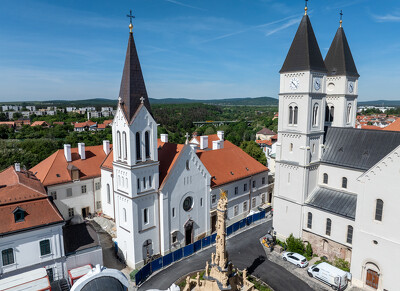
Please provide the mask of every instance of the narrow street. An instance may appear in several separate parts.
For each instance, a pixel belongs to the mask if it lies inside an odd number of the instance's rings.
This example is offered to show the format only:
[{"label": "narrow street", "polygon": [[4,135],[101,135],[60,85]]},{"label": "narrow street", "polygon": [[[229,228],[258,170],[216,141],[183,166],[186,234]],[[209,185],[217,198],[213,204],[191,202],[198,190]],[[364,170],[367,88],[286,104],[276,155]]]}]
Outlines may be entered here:
[{"label": "narrow street", "polygon": [[[281,266],[268,260],[266,256],[263,248],[259,242],[259,238],[265,234],[272,224],[271,219],[250,229],[244,231],[232,237],[227,240],[227,249],[229,256],[235,267],[241,269],[248,268],[249,273],[261,279],[277,291],[288,291],[293,290],[300,291],[313,290],[311,287]],[[211,253],[216,249],[212,247],[180,261],[152,276],[139,288],[139,290],[158,289],[166,289],[177,280],[187,274],[204,268],[206,260],[210,260]]]}]

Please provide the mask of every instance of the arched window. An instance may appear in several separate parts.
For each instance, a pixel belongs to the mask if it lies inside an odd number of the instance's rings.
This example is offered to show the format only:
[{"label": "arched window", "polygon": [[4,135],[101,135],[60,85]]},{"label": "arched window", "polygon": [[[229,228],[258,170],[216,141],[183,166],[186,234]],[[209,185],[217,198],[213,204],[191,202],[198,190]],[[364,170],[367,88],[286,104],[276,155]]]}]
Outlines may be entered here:
[{"label": "arched window", "polygon": [[348,225],[347,234],[347,243],[352,244],[353,232],[353,227],[350,225]]},{"label": "arched window", "polygon": [[289,151],[292,152],[293,150],[293,143],[290,143],[289,147]]},{"label": "arched window", "polygon": [[147,130],[145,133],[145,150],[146,158],[150,158],[150,146],[149,133]]},{"label": "arched window", "polygon": [[325,173],[323,175],[323,182],[324,184],[328,184],[328,175],[329,174]]},{"label": "arched window", "polygon": [[111,185],[107,184],[107,203],[110,204],[111,199],[110,186]]},{"label": "arched window", "polygon": [[292,125],[293,123],[293,107],[291,106],[289,106],[289,125]]},{"label": "arched window", "polygon": [[382,221],[383,209],[383,201],[380,199],[378,199],[377,198],[376,203],[375,220],[380,221]]},{"label": "arched window", "polygon": [[294,111],[293,124],[296,125],[297,125],[298,121],[298,107],[296,106],[294,107]]},{"label": "arched window", "polygon": [[141,147],[140,134],[141,133],[137,132],[135,137],[136,145],[136,159],[138,163],[141,159]]},{"label": "arched window", "polygon": [[125,222],[127,222],[127,215],[126,210],[127,209],[123,208],[123,217]]},{"label": "arched window", "polygon": [[124,132],[122,133],[123,147],[123,159],[126,160],[127,158],[127,141],[126,132]]},{"label": "arched window", "polygon": [[318,104],[315,104],[313,109],[313,113],[312,126],[317,126],[318,124],[318,120],[317,122],[318,118]]},{"label": "arched window", "polygon": [[325,122],[329,122],[329,106],[326,106],[325,111]]},{"label": "arched window", "polygon": [[351,104],[348,104],[347,109],[347,123],[350,123],[351,121],[352,109]]},{"label": "arched window", "polygon": [[117,149],[118,153],[118,159],[121,159],[121,151],[122,153],[121,148],[121,134],[118,130],[117,135],[117,145],[118,149],[117,147],[118,151]]},{"label": "arched window", "polygon": [[331,106],[330,108],[330,112],[329,119],[330,117],[329,121],[332,122],[333,122],[334,118],[334,106]]},{"label": "arched window", "polygon": [[312,213],[310,212],[308,212],[307,227],[307,228],[311,229],[312,227]]},{"label": "arched window", "polygon": [[330,236],[331,234],[331,219],[328,218],[326,221],[326,235]]},{"label": "arched window", "polygon": [[346,177],[342,177],[342,188],[347,188],[347,178]]}]

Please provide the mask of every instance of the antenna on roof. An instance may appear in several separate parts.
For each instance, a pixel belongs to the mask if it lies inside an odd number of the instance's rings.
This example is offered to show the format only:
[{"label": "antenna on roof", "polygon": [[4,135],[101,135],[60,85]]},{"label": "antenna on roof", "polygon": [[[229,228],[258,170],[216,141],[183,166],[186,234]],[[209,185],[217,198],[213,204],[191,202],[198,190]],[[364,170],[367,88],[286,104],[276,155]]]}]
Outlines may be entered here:
[{"label": "antenna on roof", "polygon": [[343,14],[341,9],[340,14],[340,27],[342,27],[342,21],[343,23],[342,18]]}]

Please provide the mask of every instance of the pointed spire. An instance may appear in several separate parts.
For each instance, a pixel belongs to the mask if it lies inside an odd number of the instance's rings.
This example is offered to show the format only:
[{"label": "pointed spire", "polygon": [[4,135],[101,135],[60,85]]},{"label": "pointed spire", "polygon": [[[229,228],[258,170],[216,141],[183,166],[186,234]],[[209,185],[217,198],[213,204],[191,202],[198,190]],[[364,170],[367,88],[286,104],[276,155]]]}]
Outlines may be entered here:
[{"label": "pointed spire", "polygon": [[343,75],[359,77],[359,75],[355,64],[352,55],[343,27],[340,26],[337,31],[329,50],[326,56],[325,60],[325,64],[328,71],[328,75]]},{"label": "pointed spire", "polygon": [[[135,44],[132,31],[130,31],[129,36],[128,44],[122,78],[121,83],[119,97],[120,95],[121,100],[120,104],[124,112],[128,122],[131,122],[133,117],[141,104],[142,102],[147,109],[151,113],[151,109],[141,68]],[[129,28],[132,29],[132,23],[130,23]],[[133,18],[131,14],[127,16]]]},{"label": "pointed spire", "polygon": [[318,71],[322,72],[326,72],[326,68],[315,36],[311,23],[307,14],[305,14],[302,19],[299,26],[284,63],[279,73],[310,70]]}]

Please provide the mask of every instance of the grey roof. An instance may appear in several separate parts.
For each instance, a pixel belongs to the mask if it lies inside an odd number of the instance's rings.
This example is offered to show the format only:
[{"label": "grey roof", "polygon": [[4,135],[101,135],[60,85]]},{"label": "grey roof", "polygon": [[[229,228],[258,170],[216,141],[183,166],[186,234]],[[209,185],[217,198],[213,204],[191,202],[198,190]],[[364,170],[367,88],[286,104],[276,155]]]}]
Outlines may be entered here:
[{"label": "grey roof", "polygon": [[357,197],[355,194],[351,194],[346,192],[326,188],[322,187],[317,187],[310,195],[306,202],[306,204],[320,209],[326,211],[355,220]]},{"label": "grey roof", "polygon": [[81,290],[84,291],[108,291],[112,290],[115,291],[123,291],[127,290],[123,284],[117,279],[112,277],[107,276],[105,277],[99,277],[94,279],[90,281],[84,286],[83,286]]},{"label": "grey roof", "polygon": [[301,21],[284,63],[279,73],[298,71],[309,70],[314,70],[323,72],[327,72],[312,26],[310,21],[308,15],[304,15]]},{"label": "grey roof", "polygon": [[98,246],[100,246],[99,239],[97,234],[93,227],[89,224],[82,222],[84,223],[67,225],[63,226],[64,246],[65,254],[67,255],[72,254],[78,251]]},{"label": "grey roof", "polygon": [[368,170],[382,159],[393,150],[400,145],[400,132],[362,129],[349,128],[331,127],[326,130],[325,139],[325,150],[320,161],[326,163],[363,170]]},{"label": "grey roof", "polygon": [[119,97],[122,97],[123,107],[122,105],[123,110],[128,122],[131,122],[133,117],[141,103],[140,97],[144,97],[144,105],[151,114],[151,109],[141,68],[135,44],[132,32],[130,32],[129,37],[128,45],[123,73],[121,83]]},{"label": "grey roof", "polygon": [[359,75],[355,64],[352,55],[345,33],[342,27],[339,27],[328,52],[325,59],[325,65],[328,71],[328,75],[341,75],[354,76],[359,77]]},{"label": "grey roof", "polygon": [[273,135],[277,134],[273,131],[267,128],[265,128],[261,129],[261,130],[257,132],[257,134],[272,135]]}]

